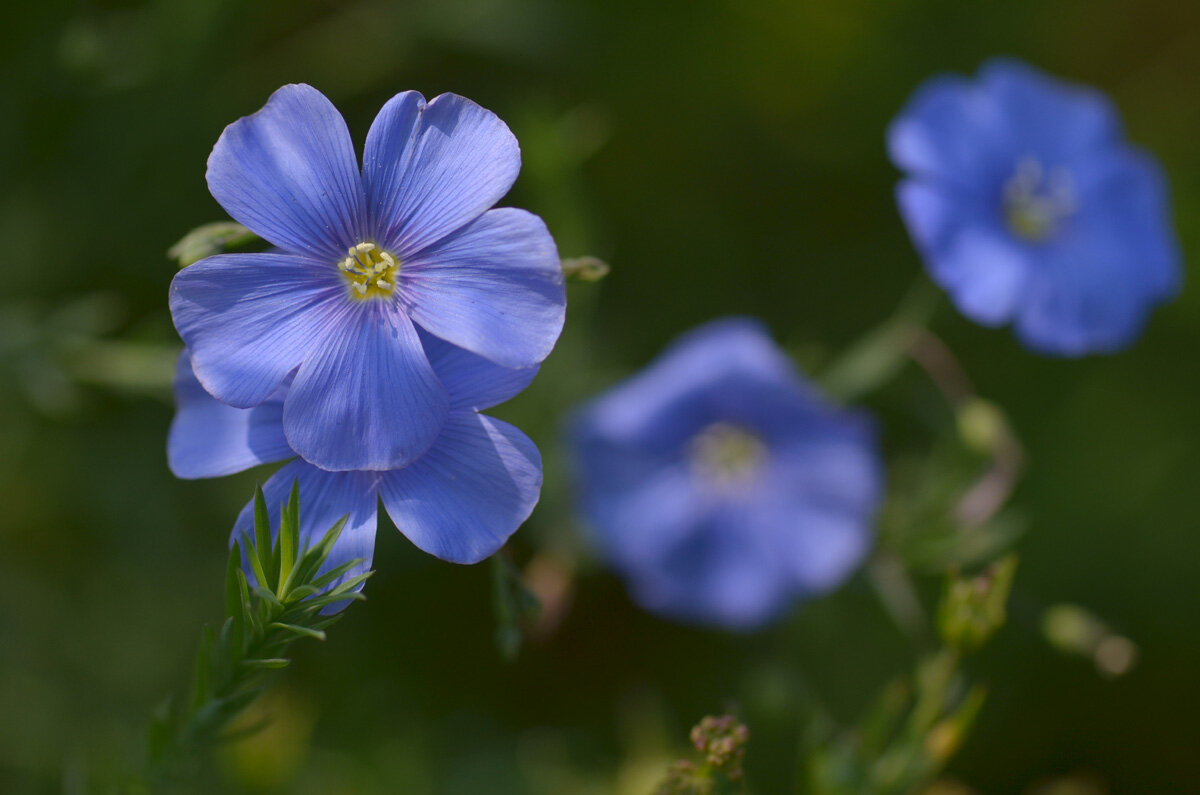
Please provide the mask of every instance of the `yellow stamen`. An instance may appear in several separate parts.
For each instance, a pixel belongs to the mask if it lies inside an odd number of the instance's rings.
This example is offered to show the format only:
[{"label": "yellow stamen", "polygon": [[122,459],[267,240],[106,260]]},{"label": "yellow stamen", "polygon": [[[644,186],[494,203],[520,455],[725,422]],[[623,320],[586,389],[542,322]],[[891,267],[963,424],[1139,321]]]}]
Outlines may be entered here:
[{"label": "yellow stamen", "polygon": [[394,256],[373,243],[363,241],[347,250],[348,256],[337,263],[337,267],[347,280],[351,288],[350,296],[360,300],[370,297],[386,298],[394,294],[400,265]]},{"label": "yellow stamen", "polygon": [[767,456],[767,448],[757,434],[746,428],[726,422],[715,422],[705,428],[692,439],[690,452],[693,469],[709,482],[719,487],[741,486],[752,480]]}]

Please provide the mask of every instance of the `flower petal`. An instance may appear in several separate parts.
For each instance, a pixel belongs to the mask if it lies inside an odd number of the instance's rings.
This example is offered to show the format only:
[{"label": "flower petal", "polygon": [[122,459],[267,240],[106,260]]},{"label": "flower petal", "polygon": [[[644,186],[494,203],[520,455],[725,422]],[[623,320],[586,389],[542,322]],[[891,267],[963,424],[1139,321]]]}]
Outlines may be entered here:
[{"label": "flower petal", "polygon": [[562,329],[565,316],[565,288],[557,249],[542,220],[522,210],[508,208],[493,210],[403,264],[400,281],[401,295],[413,319],[432,334],[506,367],[521,368],[540,363],[552,349]]},{"label": "flower petal", "polygon": [[695,432],[715,421],[740,422],[757,428],[763,418],[763,397],[769,396],[773,407],[782,401],[796,405],[812,390],[800,383],[793,363],[775,346],[763,323],[752,318],[728,317],[711,321],[678,337],[650,365],[584,406],[579,413],[580,429],[616,447],[627,447],[664,454],[685,454]]},{"label": "flower petal", "polygon": [[380,490],[384,505],[399,530],[421,549],[449,562],[475,563],[495,553],[529,516],[538,500],[542,481],[541,457],[535,445],[515,427],[501,421],[471,412],[457,411],[449,416],[442,434],[426,454],[407,468],[383,473]]},{"label": "flower petal", "polygon": [[1111,101],[1099,91],[1052,77],[1028,65],[1012,59],[995,59],[985,64],[979,71],[980,86],[997,104],[1004,116],[1007,131],[1022,152],[1036,155],[1051,163],[1071,163],[1088,158],[1098,149],[1120,143],[1122,127],[1118,114]]},{"label": "flower petal", "polygon": [[887,144],[892,163],[915,176],[938,179],[958,186],[965,191],[983,195],[1001,184],[1018,157],[1025,153],[1013,149],[1005,134],[1006,129],[1000,106],[993,98],[964,78],[957,76],[941,76],[929,80],[918,89],[888,128]]},{"label": "flower petal", "polygon": [[421,456],[437,438],[448,410],[448,396],[429,363],[412,322],[389,301],[369,300],[361,302],[344,301],[338,328],[303,362],[285,402],[284,419],[285,434],[293,449],[308,462],[327,470],[383,470],[403,467]]},{"label": "flower petal", "polygon": [[773,451],[768,474],[769,485],[761,490],[759,500],[746,502],[744,520],[747,531],[771,539],[775,557],[786,567],[795,592],[802,595],[820,594],[837,586],[854,570],[868,551],[873,535],[873,520],[883,493],[883,471],[867,415],[845,413],[831,415],[824,426],[802,438],[792,438]]},{"label": "flower petal", "polygon": [[[294,460],[275,473],[262,487],[266,505],[269,513],[273,540],[278,534],[281,506],[288,501],[293,484],[298,485],[300,498],[300,529],[301,549],[305,549],[321,540],[329,529],[344,516],[348,519],[321,571],[326,572],[354,559],[361,559],[361,563],[331,584],[330,588],[371,568],[377,521],[377,474],[361,472],[327,472],[300,460]],[[245,537],[254,538],[254,507],[252,499],[240,512],[231,535],[230,544],[239,541],[245,545]],[[327,613],[336,612],[346,605],[342,603],[322,611]]]},{"label": "flower petal", "polygon": [[759,627],[776,616],[789,604],[795,593],[786,569],[765,536],[748,532],[743,518],[735,514],[730,516],[715,515],[653,566],[642,565],[630,571],[630,586],[636,601],[648,610],[663,616],[691,623],[714,625],[733,630],[748,631]]},{"label": "flower petal", "polygon": [[368,133],[363,160],[363,181],[366,187],[372,229],[378,241],[403,259],[478,218],[510,189],[520,169],[519,145],[507,126],[495,114],[456,94],[442,94],[427,104],[417,92],[404,92],[393,97],[381,110]]},{"label": "flower petal", "polygon": [[262,109],[229,125],[219,138],[208,160],[207,182],[211,193],[232,217],[259,236],[284,249],[335,261],[345,256],[346,248],[362,241],[365,228],[365,196],[349,131],[335,107],[316,89],[303,84],[283,86],[273,94]]},{"label": "flower petal", "polygon": [[592,528],[592,535],[607,557],[620,567],[636,569],[645,566],[647,561],[669,557],[669,551],[705,522],[711,512],[711,498],[704,491],[686,462],[651,463],[654,454],[639,455],[612,450],[606,455],[595,449],[579,452],[581,465],[578,481],[587,484],[586,494],[581,495],[581,511]]},{"label": "flower petal", "polygon": [[449,396],[451,409],[467,409],[482,410],[504,402],[522,391],[529,385],[539,370],[539,366],[515,369],[502,367],[490,361],[444,341],[418,328],[420,338],[430,363]]},{"label": "flower petal", "polygon": [[948,292],[959,311],[976,322],[986,326],[1000,325],[1010,320],[1028,298],[1032,271],[1037,259],[1030,256],[1026,248],[1012,236],[985,225],[976,225],[962,229],[929,254],[928,268],[931,278]]},{"label": "flower petal", "polygon": [[292,254],[219,254],[186,267],[175,276],[170,289],[170,305],[174,323],[190,352],[196,376],[206,390],[220,401],[236,407],[252,407],[267,399],[322,335],[332,312],[344,297],[344,287],[334,267],[326,268]]},{"label": "flower petal", "polygon": [[285,459],[294,455],[283,434],[282,417],[284,387],[280,387],[267,401],[252,409],[241,409],[222,404],[206,392],[195,378],[188,353],[184,350],[178,360],[174,383],[177,411],[170,428],[168,439],[168,461],[172,472],[179,478],[217,477],[241,471],[257,465]]}]

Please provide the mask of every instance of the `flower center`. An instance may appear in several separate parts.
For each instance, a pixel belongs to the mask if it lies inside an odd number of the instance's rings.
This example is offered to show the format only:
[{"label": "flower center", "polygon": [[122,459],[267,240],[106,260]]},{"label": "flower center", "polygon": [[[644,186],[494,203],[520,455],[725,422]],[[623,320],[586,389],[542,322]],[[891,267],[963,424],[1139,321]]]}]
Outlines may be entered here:
[{"label": "flower center", "polygon": [[387,297],[392,295],[396,284],[396,277],[401,265],[394,256],[370,242],[362,242],[348,250],[348,256],[337,264],[339,269],[351,287],[351,296],[360,299],[371,297]]},{"label": "flower center", "polygon": [[767,455],[766,447],[759,437],[748,429],[726,422],[715,422],[702,430],[691,440],[690,453],[692,468],[707,479],[723,486],[743,484],[755,475]]},{"label": "flower center", "polygon": [[1006,220],[1011,231],[1022,239],[1033,242],[1042,242],[1056,232],[1062,222],[1076,211],[1075,191],[1070,173],[1061,167],[1055,167],[1047,175],[1040,161],[1027,155],[1018,161],[1016,171],[1004,184],[1004,205]]}]

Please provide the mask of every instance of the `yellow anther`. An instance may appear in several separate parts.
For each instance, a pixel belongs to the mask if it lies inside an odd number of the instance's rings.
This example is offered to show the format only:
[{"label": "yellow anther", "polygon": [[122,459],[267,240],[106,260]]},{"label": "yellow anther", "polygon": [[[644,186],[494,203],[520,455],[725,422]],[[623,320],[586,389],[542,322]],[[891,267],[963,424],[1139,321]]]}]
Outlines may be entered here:
[{"label": "yellow anther", "polygon": [[692,468],[710,484],[717,487],[738,487],[746,485],[754,478],[768,454],[766,446],[755,432],[747,428],[730,423],[718,421],[701,430],[691,441],[690,452]]},{"label": "yellow anther", "polygon": [[397,282],[397,275],[400,266],[396,258],[373,243],[364,241],[348,249],[348,256],[338,263],[338,268],[353,288],[350,295],[356,299],[391,296]]}]

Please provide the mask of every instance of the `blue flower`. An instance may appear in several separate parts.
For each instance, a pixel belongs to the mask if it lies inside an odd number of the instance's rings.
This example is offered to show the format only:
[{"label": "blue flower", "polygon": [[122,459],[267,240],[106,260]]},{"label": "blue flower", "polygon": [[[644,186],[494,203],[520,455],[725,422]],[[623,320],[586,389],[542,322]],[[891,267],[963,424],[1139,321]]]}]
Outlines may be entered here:
[{"label": "blue flower", "polygon": [[1181,281],[1180,257],[1171,224],[1167,185],[1153,158],[1125,143],[1116,110],[1100,93],[1058,81],[1017,62],[997,61],[984,65],[976,82],[954,76],[939,76],[922,85],[889,128],[888,141],[891,158],[908,176],[896,191],[901,214],[933,280],[944,288],[962,313],[985,326],[1011,323],[1024,345],[1044,353],[1071,356],[1118,350],[1137,338],[1152,307],[1176,295]]},{"label": "blue flower", "polygon": [[627,579],[635,599],[648,610],[686,621],[749,629],[771,619],[796,599],[834,589],[856,567],[870,546],[872,518],[880,497],[882,477],[870,423],[863,416],[831,407],[806,383],[756,320],[727,318],[704,325],[676,341],[648,368],[581,409],[571,424],[571,441],[577,465],[579,500],[601,551]]},{"label": "blue flower", "polygon": [[500,118],[464,98],[446,93],[427,103],[417,92],[400,93],[384,105],[368,133],[361,172],[345,122],[327,99],[308,85],[288,85],[276,91],[261,110],[226,127],[208,161],[207,181],[212,194],[233,218],[278,248],[270,253],[216,255],[183,269],[171,283],[170,304],[176,327],[190,350],[197,378],[208,392],[231,407],[248,408],[267,402],[294,371],[282,416],[287,445],[314,465],[331,470],[395,470],[420,459],[439,436],[453,402],[420,343],[424,331],[506,368],[528,368],[546,358],[562,328],[566,303],[556,244],[539,218],[519,209],[490,209],[512,186],[520,167],[519,145]]},{"label": "blue flower", "polygon": [[[284,432],[287,397],[296,386],[289,375],[262,404],[249,409],[226,406],[207,393],[196,378],[187,351],[179,359],[175,381],[177,412],[169,433],[168,460],[173,473],[182,478],[217,477],[267,463],[291,459],[262,486],[273,527],[277,527],[279,506],[285,502],[293,483],[298,480],[301,500],[301,535],[305,544],[317,541],[341,516],[350,516],[325,568],[332,568],[357,557],[366,562],[348,577],[368,568],[373,554],[378,499],[399,529],[419,548],[447,561],[472,564],[494,553],[529,516],[538,500],[542,481],[541,457],[535,445],[516,427],[477,412],[515,396],[529,384],[538,368],[508,369],[419,331],[423,352],[448,394],[449,409],[438,436],[423,455],[405,467],[388,470],[327,471],[297,457]],[[231,542],[253,531],[252,504],[247,504],[236,520]]]}]

